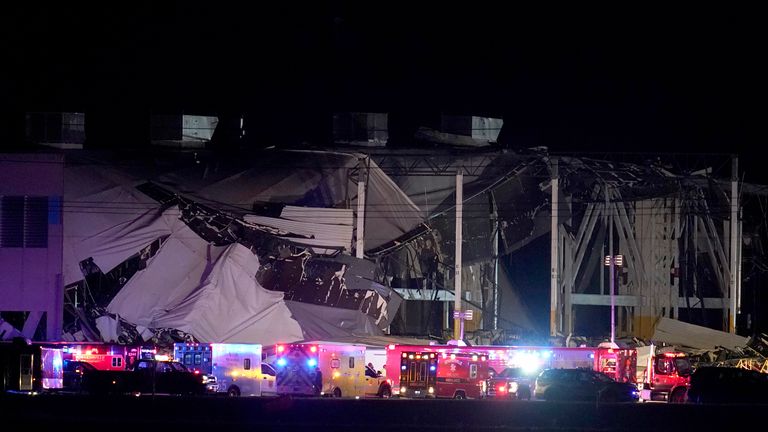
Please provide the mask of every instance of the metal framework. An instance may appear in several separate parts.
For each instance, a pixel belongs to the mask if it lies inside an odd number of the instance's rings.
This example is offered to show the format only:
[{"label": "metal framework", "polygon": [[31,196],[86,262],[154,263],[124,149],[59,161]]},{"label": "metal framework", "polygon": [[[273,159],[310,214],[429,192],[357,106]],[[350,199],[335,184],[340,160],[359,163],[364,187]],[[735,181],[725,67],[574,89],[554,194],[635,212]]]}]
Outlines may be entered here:
[{"label": "metal framework", "polygon": [[[738,239],[738,195],[735,185],[730,198],[728,217],[719,228],[700,184],[680,184],[678,192],[672,196],[636,198],[625,198],[622,191],[628,189],[628,185],[601,175],[592,196],[606,196],[605,200],[596,199],[583,205],[583,211],[574,217],[572,196],[564,196],[558,182],[564,175],[563,165],[554,158],[550,163],[552,175],[551,319],[550,332],[553,336],[573,334],[574,330],[574,307],[580,305],[607,306],[614,303],[618,309],[617,334],[651,337],[655,323],[660,317],[679,318],[681,309],[696,310],[720,310],[723,317],[722,329],[733,333],[738,304],[741,243]],[[597,288],[593,276],[596,269],[603,271],[602,256],[620,254],[625,257],[623,283],[618,284],[615,297],[607,293],[604,281],[608,275],[602,273]],[[706,297],[702,285],[702,268],[713,275],[718,295]],[[608,247],[606,239],[615,235],[619,239],[612,251]],[[571,215],[575,223],[562,215]],[[706,259],[696,259],[700,254]]]}]

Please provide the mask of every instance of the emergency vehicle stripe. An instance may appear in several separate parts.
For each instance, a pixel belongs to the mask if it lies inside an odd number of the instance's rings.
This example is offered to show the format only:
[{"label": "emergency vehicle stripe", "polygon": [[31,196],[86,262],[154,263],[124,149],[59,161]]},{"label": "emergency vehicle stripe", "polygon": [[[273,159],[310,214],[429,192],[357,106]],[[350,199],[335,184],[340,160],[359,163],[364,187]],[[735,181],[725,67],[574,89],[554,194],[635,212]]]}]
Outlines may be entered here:
[{"label": "emergency vehicle stripe", "polygon": [[300,347],[289,348],[285,356],[288,361],[286,365],[278,368],[276,375],[276,380],[277,392],[281,394],[313,394],[313,380],[312,376],[313,372],[310,368],[306,367],[307,362],[311,357]]}]

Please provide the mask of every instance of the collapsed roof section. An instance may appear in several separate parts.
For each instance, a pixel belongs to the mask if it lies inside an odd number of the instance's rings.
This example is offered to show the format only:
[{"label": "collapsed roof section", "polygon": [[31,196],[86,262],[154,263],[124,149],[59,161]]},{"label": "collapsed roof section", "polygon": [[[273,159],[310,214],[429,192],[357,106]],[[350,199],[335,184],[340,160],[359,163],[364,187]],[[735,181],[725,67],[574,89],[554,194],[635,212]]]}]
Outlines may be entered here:
[{"label": "collapsed roof section", "polygon": [[[69,256],[67,283],[82,279],[80,262],[93,262],[106,274],[156,240],[163,242],[159,252],[144,263],[145,269],[133,274],[109,304],[107,311],[138,327],[177,329],[202,340],[252,342],[300,340],[305,337],[322,338],[380,335],[399,305],[399,295],[373,281],[373,264],[341,253],[352,249],[352,211],[334,208],[357,197],[347,195],[350,169],[358,163],[357,156],[316,152],[282,152],[282,164],[273,157],[269,164],[224,175],[219,171],[207,174],[193,168],[139,178],[122,172],[124,167],[97,165],[93,172],[75,162],[67,201],[84,207],[88,202],[103,209],[95,213],[86,208],[72,213],[67,227],[73,235],[67,235]],[[368,202],[384,202],[375,222],[368,231],[373,239],[395,237],[410,228],[409,215],[417,215],[415,208],[386,175],[368,165]],[[289,204],[322,203],[328,208],[293,206],[277,201],[279,212],[265,217],[260,202],[285,199],[288,192],[295,194]],[[298,159],[308,164],[295,171],[287,166]],[[259,171],[267,174],[267,185],[254,179]],[[265,289],[256,277],[258,272],[269,289]],[[260,259],[266,264],[260,273]]]},{"label": "collapsed roof section", "polygon": [[[128,291],[119,293],[109,308],[120,316],[142,326],[170,323],[160,320],[201,287],[223,251],[238,243],[254,254],[259,270],[248,269],[257,285],[272,292],[282,292],[289,311],[297,311],[307,305],[320,308],[341,309],[361,314],[358,329],[367,332],[369,318],[379,331],[390,323],[401,299],[391,288],[427,288],[450,291],[454,244],[455,172],[464,171],[464,263],[472,269],[463,273],[463,285],[471,295],[468,303],[491,316],[506,317],[511,325],[529,329],[532,325],[524,299],[511,287],[503,287],[502,303],[517,310],[499,312],[499,300],[489,293],[495,284],[491,262],[497,253],[492,244],[497,229],[502,253],[516,252],[550,230],[550,156],[541,150],[524,154],[489,149],[466,151],[449,151],[401,151],[395,154],[374,149],[366,154],[319,151],[264,150],[246,157],[205,160],[196,155],[181,166],[166,162],[135,166],[106,162],[82,164],[75,156],[68,166],[65,201],[78,209],[65,220],[67,256],[66,279],[69,283],[83,278],[79,264],[90,257],[105,273],[158,239],[177,244],[194,237],[206,244],[177,255],[190,261],[172,264],[186,272],[142,276],[161,293],[163,286],[185,287],[179,292],[136,313],[118,306]],[[632,164],[561,156],[559,160],[562,190],[571,197],[573,205],[560,209],[561,217],[583,218],[583,206],[602,199],[599,185],[612,184],[626,201],[675,194],[683,181],[703,181],[676,176],[656,164]],[[358,180],[366,182],[365,253],[380,265],[351,257]],[[327,314],[306,312],[322,320]],[[292,316],[307,331],[300,316]],[[417,285],[408,284],[407,279],[419,279]],[[196,251],[205,250],[202,262]],[[177,235],[183,227],[187,237]],[[147,273],[156,265],[148,262]]]}]

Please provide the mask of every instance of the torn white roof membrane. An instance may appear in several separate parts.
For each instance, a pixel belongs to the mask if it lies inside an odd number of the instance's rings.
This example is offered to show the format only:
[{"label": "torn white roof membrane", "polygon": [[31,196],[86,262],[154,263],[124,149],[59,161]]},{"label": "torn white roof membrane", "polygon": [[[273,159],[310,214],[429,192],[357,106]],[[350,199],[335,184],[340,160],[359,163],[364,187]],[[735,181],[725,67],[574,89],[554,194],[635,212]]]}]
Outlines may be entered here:
[{"label": "torn white roof membrane", "polygon": [[682,346],[699,349],[714,349],[717,347],[723,347],[731,350],[735,350],[746,346],[749,338],[692,324],[686,323],[678,320],[662,317],[658,322],[654,331],[653,340],[665,342],[669,344]]},{"label": "torn white roof membrane", "polygon": [[[149,180],[207,205],[224,210],[242,214],[251,212],[254,202],[284,203],[298,207],[317,208],[335,208],[348,206],[356,210],[357,188],[357,178],[349,175],[357,167],[362,154],[321,151],[289,150],[276,150],[271,152],[261,152],[258,159],[238,162],[241,166],[220,166],[213,170],[200,166],[167,173]],[[401,189],[372,161],[364,161],[369,168],[367,177],[365,247],[371,249],[393,240],[408,232],[423,221],[421,211]]]},{"label": "torn white roof membrane", "polygon": [[178,208],[169,209],[163,212],[159,203],[134,188],[142,182],[121,173],[115,169],[98,166],[74,166],[65,168],[65,184],[63,222],[64,235],[63,242],[63,268],[65,285],[84,279],[78,263],[92,257],[104,274],[109,271],[160,237],[170,234],[173,227],[178,222]]},{"label": "torn white roof membrane", "polygon": [[146,268],[137,272],[115,296],[107,307],[109,312],[118,314],[129,322],[146,327],[154,327],[153,322],[178,305],[199,287],[213,267],[215,263],[226,248],[213,246],[201,238],[184,224],[180,223],[154,256],[148,260]]},{"label": "torn white roof membrane", "polygon": [[[342,218],[337,219],[329,218],[318,218],[316,223],[308,222],[294,221],[285,219],[254,215],[244,215],[245,222],[275,228],[279,230],[307,237],[305,238],[285,238],[295,243],[316,248],[330,248],[338,250],[344,249],[349,251],[351,248],[353,229],[351,224],[341,224],[347,221]],[[351,223],[352,216],[350,210],[348,219]],[[321,251],[316,251],[312,250],[316,253],[321,253]],[[338,224],[333,222],[341,222]]]},{"label": "torn white roof membrane", "polygon": [[[245,245],[231,244],[217,258],[210,261],[205,250],[196,250],[195,255],[199,257],[196,273],[189,278],[176,274],[176,286],[167,286],[164,281],[157,278],[146,278],[142,283],[133,285],[121,301],[119,309],[126,310],[135,307],[135,315],[145,322],[150,317],[149,328],[174,328],[191,334],[203,342],[242,343],[255,343],[270,344],[278,342],[301,340],[303,336],[301,328],[283,301],[283,293],[263,289],[254,277],[259,266],[258,259]],[[154,296],[166,289],[173,294],[165,296],[167,303],[171,303],[186,291],[186,296],[165,310],[152,306],[149,301],[141,298],[145,295]],[[190,292],[189,287],[200,272],[202,262],[214,265],[201,274],[202,280],[197,280]],[[161,261],[153,261],[149,266],[164,270],[168,257]]]}]

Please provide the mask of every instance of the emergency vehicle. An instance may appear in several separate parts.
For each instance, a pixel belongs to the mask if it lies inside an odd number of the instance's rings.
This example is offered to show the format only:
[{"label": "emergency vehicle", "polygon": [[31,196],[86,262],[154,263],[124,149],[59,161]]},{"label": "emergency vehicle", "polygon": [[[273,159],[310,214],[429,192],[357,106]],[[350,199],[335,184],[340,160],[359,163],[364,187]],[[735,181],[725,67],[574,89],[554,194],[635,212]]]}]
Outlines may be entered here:
[{"label": "emergency vehicle", "polygon": [[489,370],[493,376],[507,368],[521,368],[528,374],[534,376],[544,369],[553,368],[587,368],[604,373],[618,382],[635,382],[634,368],[636,364],[636,352],[631,349],[617,349],[605,347],[553,347],[497,346],[413,345],[393,345],[388,345],[386,371],[392,382],[393,394],[399,394],[401,373],[392,369],[402,368],[401,361],[402,355],[405,351],[435,353],[474,353],[486,356]]},{"label": "emergency vehicle", "polygon": [[99,370],[126,370],[128,362],[126,360],[131,347],[117,345],[99,344],[88,343],[86,344],[70,344],[62,346],[64,360],[70,360],[89,363]]},{"label": "emergency vehicle", "polygon": [[372,370],[368,371],[366,367],[365,347],[356,345],[325,343],[296,343],[275,345],[275,361],[277,393],[283,395],[329,396],[334,397],[389,397],[392,389],[386,379]]},{"label": "emergency vehicle", "polygon": [[0,342],[0,391],[13,391],[34,393],[61,389],[63,385],[63,367],[62,350],[58,348],[44,347],[39,344],[30,342],[22,338],[16,338],[10,342]]},{"label": "emergency vehicle", "polygon": [[477,399],[483,397],[489,369],[487,355],[457,350],[454,352],[402,351],[400,363],[399,395],[406,397],[426,397],[464,399],[468,398]]},{"label": "emergency vehicle", "polygon": [[660,349],[654,346],[637,347],[637,362],[636,379],[641,401],[664,400],[674,403],[681,403],[685,402],[692,372],[690,361],[686,354],[669,349]]},{"label": "emergency vehicle", "polygon": [[208,343],[175,343],[174,348],[174,359],[185,365],[189,369],[197,373],[202,374],[208,390],[214,392],[225,392],[231,397],[244,396],[261,396],[268,393],[275,394],[274,377],[264,373],[264,366],[262,362],[262,344]]},{"label": "emergency vehicle", "polygon": [[99,370],[111,370],[116,371],[132,369],[135,362],[139,360],[154,360],[158,352],[157,347],[150,345],[125,345],[109,343],[89,342],[39,342],[42,346],[62,349],[63,361],[73,361],[89,363]]},{"label": "emergency vehicle", "polygon": [[174,360],[183,364],[190,370],[205,374],[211,374],[213,365],[212,360],[212,344],[208,343],[196,343],[182,342],[174,344]]}]

